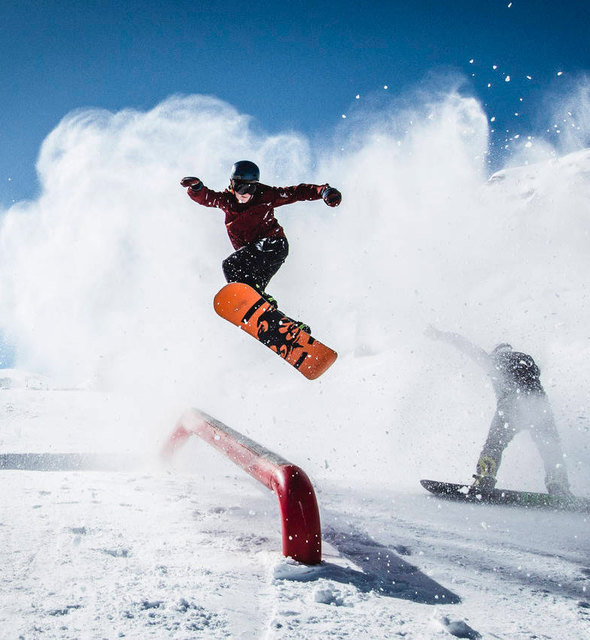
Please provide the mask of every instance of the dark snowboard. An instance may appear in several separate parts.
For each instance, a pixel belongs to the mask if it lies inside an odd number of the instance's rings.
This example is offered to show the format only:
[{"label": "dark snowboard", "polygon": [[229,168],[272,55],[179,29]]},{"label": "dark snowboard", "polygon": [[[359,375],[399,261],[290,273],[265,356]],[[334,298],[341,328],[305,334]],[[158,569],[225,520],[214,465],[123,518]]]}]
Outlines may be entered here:
[{"label": "dark snowboard", "polygon": [[546,493],[540,493],[498,489],[494,489],[489,495],[469,494],[470,485],[443,482],[428,480],[420,480],[421,485],[430,492],[441,498],[468,503],[481,503],[497,505],[509,505],[530,508],[540,508],[558,510],[586,512],[590,513],[590,499],[577,497],[569,499],[550,495]]}]

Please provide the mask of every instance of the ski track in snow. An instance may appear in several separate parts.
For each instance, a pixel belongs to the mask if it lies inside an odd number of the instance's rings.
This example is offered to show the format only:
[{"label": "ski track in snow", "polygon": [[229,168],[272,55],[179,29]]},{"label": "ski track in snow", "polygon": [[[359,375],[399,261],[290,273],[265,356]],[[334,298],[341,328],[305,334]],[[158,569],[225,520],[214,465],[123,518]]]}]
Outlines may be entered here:
[{"label": "ski track in snow", "polygon": [[[448,503],[421,493],[397,493],[372,485],[349,487],[329,479],[314,479],[320,505],[324,535],[324,561],[319,567],[307,567],[282,557],[278,511],[275,496],[202,443],[184,462],[168,470],[151,463],[140,469],[121,471],[0,471],[3,486],[0,525],[1,638],[263,638],[267,639],[324,638],[565,638],[585,638],[590,628],[590,544],[587,515]],[[108,396],[89,392],[29,391],[3,391],[6,409],[1,449],[8,453],[19,442],[23,451],[57,451],[50,442],[70,443],[70,451],[84,451],[84,441],[65,428],[112,401]],[[66,401],[73,411],[68,421],[55,427],[55,420]]]}]

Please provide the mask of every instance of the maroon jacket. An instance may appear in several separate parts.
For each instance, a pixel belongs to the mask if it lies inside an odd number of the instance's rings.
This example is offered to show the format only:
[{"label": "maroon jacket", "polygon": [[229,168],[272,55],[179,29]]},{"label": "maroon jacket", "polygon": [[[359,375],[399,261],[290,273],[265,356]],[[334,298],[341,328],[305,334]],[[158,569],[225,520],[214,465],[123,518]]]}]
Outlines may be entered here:
[{"label": "maroon jacket", "polygon": [[271,237],[285,237],[284,230],[274,216],[274,208],[299,201],[308,201],[321,199],[320,191],[327,185],[300,184],[296,186],[284,187],[273,187],[257,183],[257,190],[251,199],[246,203],[239,203],[233,193],[227,189],[223,192],[216,192],[204,186],[198,191],[194,191],[189,187],[187,191],[190,198],[199,204],[209,207],[217,207],[225,212],[225,224],[231,243],[236,250],[252,242]]}]

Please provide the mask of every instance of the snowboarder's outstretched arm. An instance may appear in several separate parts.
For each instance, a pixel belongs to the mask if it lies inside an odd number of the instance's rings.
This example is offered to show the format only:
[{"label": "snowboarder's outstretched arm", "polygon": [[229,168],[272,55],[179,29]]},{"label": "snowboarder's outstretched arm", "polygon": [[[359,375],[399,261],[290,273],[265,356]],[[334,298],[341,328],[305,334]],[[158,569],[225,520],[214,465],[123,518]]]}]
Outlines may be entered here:
[{"label": "snowboarder's outstretched arm", "polygon": [[287,187],[273,187],[273,206],[276,207],[300,201],[305,201],[323,199],[328,206],[334,207],[340,204],[342,197],[340,192],[328,184],[319,185],[309,184],[298,184],[300,185]]},{"label": "snowboarder's outstretched arm", "polygon": [[464,337],[456,333],[442,331],[430,325],[426,329],[426,335],[431,338],[444,341],[450,344],[474,360],[474,361],[487,370],[490,365],[490,356],[486,351],[469,341]]},{"label": "snowboarder's outstretched arm", "polygon": [[185,188],[190,187],[197,191],[203,187],[203,183],[199,178],[195,177],[184,177],[180,182],[181,186]]},{"label": "snowboarder's outstretched arm", "polygon": [[218,207],[223,194],[212,190],[204,186],[203,182],[198,177],[185,177],[180,182],[181,186],[187,188],[187,193],[192,200],[204,206],[213,207]]}]

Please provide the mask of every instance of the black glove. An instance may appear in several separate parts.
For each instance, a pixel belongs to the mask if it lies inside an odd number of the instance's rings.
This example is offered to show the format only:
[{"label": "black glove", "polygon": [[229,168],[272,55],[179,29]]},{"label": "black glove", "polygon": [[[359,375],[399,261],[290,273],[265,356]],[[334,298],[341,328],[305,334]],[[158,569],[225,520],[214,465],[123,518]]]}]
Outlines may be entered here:
[{"label": "black glove", "polygon": [[185,187],[189,187],[195,191],[199,191],[203,187],[203,183],[199,178],[193,177],[184,177],[180,182],[181,186],[187,188]]},{"label": "black glove", "polygon": [[321,196],[326,204],[331,207],[336,207],[341,203],[342,197],[340,192],[336,189],[327,185],[321,192]]}]

